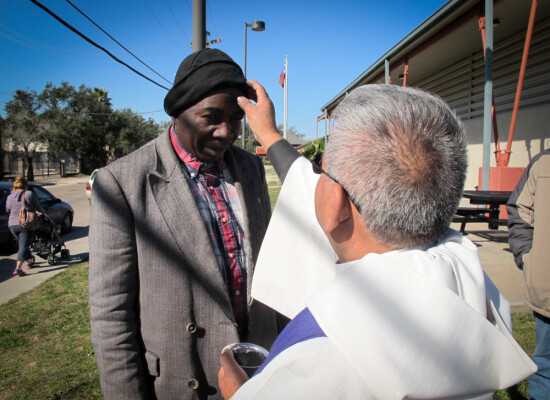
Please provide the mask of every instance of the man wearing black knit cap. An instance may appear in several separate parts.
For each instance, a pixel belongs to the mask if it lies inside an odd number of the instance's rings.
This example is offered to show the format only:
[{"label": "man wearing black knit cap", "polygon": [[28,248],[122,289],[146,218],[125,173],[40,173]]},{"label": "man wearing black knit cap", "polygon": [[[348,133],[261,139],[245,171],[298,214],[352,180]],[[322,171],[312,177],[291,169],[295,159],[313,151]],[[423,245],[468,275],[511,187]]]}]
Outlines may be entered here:
[{"label": "man wearing black knit cap", "polygon": [[255,263],[270,216],[270,204],[263,165],[258,158],[232,145],[237,138],[243,113],[236,101],[238,96],[247,96],[248,90],[241,68],[226,54],[216,49],[205,49],[189,55],[180,65],[173,86],[165,98],[164,106],[173,123],[165,133],[131,154],[98,171],[91,199],[89,297],[92,338],[104,397],[120,399],[218,398],[217,377],[219,355],[226,344],[249,340],[269,348],[277,333],[275,312],[250,299],[250,286]]}]

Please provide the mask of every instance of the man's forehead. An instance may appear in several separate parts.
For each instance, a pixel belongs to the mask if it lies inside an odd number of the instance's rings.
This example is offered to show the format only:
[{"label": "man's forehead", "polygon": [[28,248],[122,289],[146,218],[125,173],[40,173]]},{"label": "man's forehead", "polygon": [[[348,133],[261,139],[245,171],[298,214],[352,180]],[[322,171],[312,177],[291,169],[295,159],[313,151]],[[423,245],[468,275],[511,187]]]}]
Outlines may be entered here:
[{"label": "man's forehead", "polygon": [[229,87],[227,87],[215,88],[208,92],[206,94],[203,98],[206,98],[211,97],[217,94],[227,94],[235,98],[235,99],[240,96],[244,96],[245,95],[241,89],[237,87],[233,86]]},{"label": "man's forehead", "polygon": [[232,87],[230,88],[222,88],[213,90],[207,94],[193,106],[190,108],[198,107],[204,109],[222,109],[228,106],[234,106],[238,107],[237,102],[237,97],[244,95],[241,90],[237,88]]}]

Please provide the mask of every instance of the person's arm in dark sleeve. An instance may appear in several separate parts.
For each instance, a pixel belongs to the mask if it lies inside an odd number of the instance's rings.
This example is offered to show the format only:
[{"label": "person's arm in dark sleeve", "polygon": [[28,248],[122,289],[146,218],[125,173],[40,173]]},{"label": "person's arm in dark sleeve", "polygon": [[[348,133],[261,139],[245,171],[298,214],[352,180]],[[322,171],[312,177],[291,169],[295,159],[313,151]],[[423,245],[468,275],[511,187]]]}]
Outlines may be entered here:
[{"label": "person's arm in dark sleeve", "polygon": [[279,140],[270,146],[267,152],[267,156],[272,163],[278,176],[283,184],[285,179],[288,171],[295,160],[301,156],[299,152],[286,140]]},{"label": "person's arm in dark sleeve", "polygon": [[26,191],[25,196],[25,198],[28,204],[32,205],[31,207],[36,211],[38,211],[44,215],[45,211],[40,203],[40,202],[37,197],[34,193],[30,191]]},{"label": "person's arm in dark sleeve", "polygon": [[533,229],[534,213],[533,209],[536,183],[531,173],[533,164],[537,160],[533,160],[524,173],[510,197],[507,203],[508,221],[508,240],[516,265],[523,270],[523,255],[529,252],[532,247],[534,227]]}]

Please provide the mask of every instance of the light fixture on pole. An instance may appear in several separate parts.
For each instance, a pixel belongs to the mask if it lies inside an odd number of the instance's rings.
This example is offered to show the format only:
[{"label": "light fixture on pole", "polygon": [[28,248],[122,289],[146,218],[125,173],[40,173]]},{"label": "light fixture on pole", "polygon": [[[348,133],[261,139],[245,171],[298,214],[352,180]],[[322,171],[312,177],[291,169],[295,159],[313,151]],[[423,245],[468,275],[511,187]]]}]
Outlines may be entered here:
[{"label": "light fixture on pole", "polygon": [[[244,66],[243,70],[245,78],[247,73],[247,28],[250,27],[254,31],[265,31],[265,22],[261,21],[253,21],[250,25],[245,21],[244,51]],[[246,128],[246,114],[243,118],[242,131],[242,144],[244,150],[246,147],[245,126]]]}]

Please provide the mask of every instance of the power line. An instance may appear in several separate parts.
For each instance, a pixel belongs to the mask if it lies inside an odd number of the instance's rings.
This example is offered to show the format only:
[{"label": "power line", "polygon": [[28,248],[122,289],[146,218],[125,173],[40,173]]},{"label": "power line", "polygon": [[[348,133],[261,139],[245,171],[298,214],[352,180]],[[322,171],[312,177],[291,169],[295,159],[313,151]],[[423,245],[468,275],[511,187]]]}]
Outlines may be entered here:
[{"label": "power line", "polygon": [[[124,115],[138,115],[153,114],[161,112],[164,112],[164,110],[160,110],[141,112],[133,112],[135,111],[123,112],[118,110],[114,110],[114,111]],[[82,115],[111,115],[114,113],[101,113],[93,112],[81,111],[77,114]]]},{"label": "power line", "polygon": [[178,49],[184,54],[186,54],[172,37],[165,28],[164,26],[159,20],[154,13],[145,0],[142,0],[145,5],[151,14],[164,31],[166,34]]},{"label": "power line", "polygon": [[[212,24],[214,27],[215,32],[217,37],[220,38],[220,36],[216,26],[214,22],[213,13],[212,14],[208,1],[207,3],[207,7],[210,14],[211,20],[212,20]],[[222,40],[220,39],[219,39],[220,41]]]},{"label": "power line", "polygon": [[37,51],[46,52],[51,50],[54,51],[72,54],[89,54],[95,51],[93,50],[82,50],[68,49],[59,47],[51,46],[51,45],[36,41],[19,33],[0,23],[0,30],[5,29],[9,34],[0,31],[0,37],[4,37],[9,40],[19,45],[27,47]]},{"label": "power line", "polygon": [[40,3],[36,0],[30,0],[31,2],[39,7],[49,14],[59,22],[72,31],[94,46],[98,48],[103,51],[116,61],[125,66],[137,74],[158,86],[167,90],[169,90],[168,88],[160,84],[136,70],[112,54],[107,50],[98,44],[93,41],[85,35],[73,27],[58,16],[46,7]]},{"label": "power line", "polygon": [[165,2],[173,17],[182,32],[189,42],[190,43],[192,42],[189,38],[188,36],[179,22],[179,21],[174,13],[167,0],[165,0]]},{"label": "power line", "polygon": [[156,111],[140,112],[136,112],[133,114],[152,114],[161,112],[165,112],[165,110],[154,110]]},{"label": "power line", "polygon": [[163,79],[170,84],[172,84],[173,83],[161,75],[153,69],[140,59],[124,46],[108,33],[90,18],[82,11],[75,5],[69,0],[66,0],[68,3],[93,24],[110,38],[137,60],[158,76]]}]

